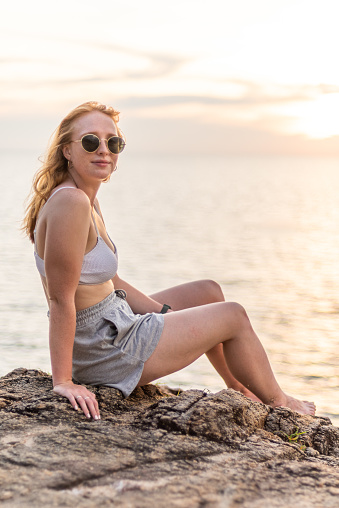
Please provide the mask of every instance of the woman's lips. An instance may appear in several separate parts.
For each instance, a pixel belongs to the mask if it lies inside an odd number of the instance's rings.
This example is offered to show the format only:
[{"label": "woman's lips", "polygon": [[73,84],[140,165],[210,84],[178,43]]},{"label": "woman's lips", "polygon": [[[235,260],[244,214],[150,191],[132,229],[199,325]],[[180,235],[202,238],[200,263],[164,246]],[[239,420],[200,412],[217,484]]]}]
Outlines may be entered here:
[{"label": "woman's lips", "polygon": [[110,161],[102,160],[97,160],[93,161],[93,164],[95,164],[103,167],[110,164]]}]

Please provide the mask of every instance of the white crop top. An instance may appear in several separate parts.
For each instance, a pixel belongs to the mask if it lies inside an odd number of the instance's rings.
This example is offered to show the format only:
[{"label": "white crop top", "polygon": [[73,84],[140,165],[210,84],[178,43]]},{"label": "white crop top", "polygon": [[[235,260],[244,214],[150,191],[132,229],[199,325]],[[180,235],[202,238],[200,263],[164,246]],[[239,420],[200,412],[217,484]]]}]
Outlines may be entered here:
[{"label": "white crop top", "polygon": [[[118,257],[115,245],[108,234],[108,237],[112,244],[114,251],[108,246],[103,238],[99,234],[94,217],[92,212],[92,217],[97,235],[97,242],[94,248],[86,254],[84,255],[79,283],[81,285],[94,285],[103,283],[111,279],[116,275],[118,267]],[[40,258],[36,249],[36,242],[34,242],[34,253],[36,265],[39,272],[42,276],[46,277],[44,259]],[[49,197],[45,204],[59,191],[65,189],[69,188],[73,189],[75,187],[65,186],[58,189]]]}]

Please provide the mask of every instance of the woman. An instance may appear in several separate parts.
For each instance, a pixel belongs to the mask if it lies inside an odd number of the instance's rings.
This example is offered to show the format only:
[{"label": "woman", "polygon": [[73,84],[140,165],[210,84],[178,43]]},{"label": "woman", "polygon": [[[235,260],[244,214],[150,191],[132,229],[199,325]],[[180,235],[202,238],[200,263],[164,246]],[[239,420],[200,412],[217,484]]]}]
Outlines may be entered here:
[{"label": "woman", "polygon": [[314,403],[297,400],[285,394],[278,385],[262,346],[253,329],[243,308],[235,303],[225,303],[220,287],[212,281],[202,281],[182,285],[147,297],[117,275],[118,258],[116,246],[108,236],[96,196],[102,182],[107,182],[117,166],[119,153],[123,150],[125,143],[118,125],[118,111],[95,102],[88,102],[74,109],[61,123],[54,135],[45,162],[35,178],[31,200],[27,208],[24,227],[34,245],[36,262],[49,306],[49,340],[54,391],[67,398],[76,410],[80,408],[88,418],[100,419],[100,414],[95,395],[80,383],[116,387],[127,397],[136,386],[141,386],[185,367],[205,353],[228,385],[257,400],[273,406],[286,406],[303,414],[315,414]]}]

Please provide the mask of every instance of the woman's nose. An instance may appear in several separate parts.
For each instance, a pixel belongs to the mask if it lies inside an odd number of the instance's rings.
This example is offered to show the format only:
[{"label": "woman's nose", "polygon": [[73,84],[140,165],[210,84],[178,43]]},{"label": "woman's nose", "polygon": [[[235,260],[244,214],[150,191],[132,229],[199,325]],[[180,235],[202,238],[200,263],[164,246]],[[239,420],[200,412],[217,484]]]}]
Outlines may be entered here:
[{"label": "woman's nose", "polygon": [[97,152],[102,153],[109,153],[108,147],[107,144],[107,140],[101,138],[99,146],[97,150]]}]

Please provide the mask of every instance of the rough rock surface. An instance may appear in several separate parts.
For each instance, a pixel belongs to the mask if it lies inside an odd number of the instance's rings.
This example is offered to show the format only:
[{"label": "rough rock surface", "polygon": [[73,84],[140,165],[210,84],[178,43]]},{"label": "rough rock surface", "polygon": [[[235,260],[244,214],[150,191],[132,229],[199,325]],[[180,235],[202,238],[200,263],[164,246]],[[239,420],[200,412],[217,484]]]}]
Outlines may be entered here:
[{"label": "rough rock surface", "polygon": [[285,408],[274,409],[252,401],[232,390],[224,390],[215,394],[194,390],[177,393],[151,385],[136,389],[127,400],[113,388],[99,387],[94,389],[100,405],[102,420],[89,422],[81,413],[73,410],[67,400],[52,393],[51,376],[36,370],[17,369],[0,379],[0,503],[5,507],[82,507],[111,506],[131,508],[140,507],[216,507],[235,508],[296,507],[301,508],[316,507],[337,508],[339,504],[339,428],[332,426],[329,419],[299,415]]}]

